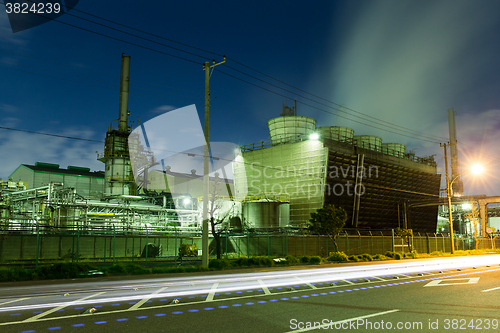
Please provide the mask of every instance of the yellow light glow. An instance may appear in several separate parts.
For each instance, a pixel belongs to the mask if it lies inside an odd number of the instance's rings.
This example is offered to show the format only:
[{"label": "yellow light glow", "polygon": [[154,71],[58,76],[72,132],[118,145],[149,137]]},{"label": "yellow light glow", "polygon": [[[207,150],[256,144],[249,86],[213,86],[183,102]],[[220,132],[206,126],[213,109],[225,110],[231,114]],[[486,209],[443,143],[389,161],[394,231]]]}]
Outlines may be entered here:
[{"label": "yellow light glow", "polygon": [[480,165],[474,165],[471,169],[471,170],[474,174],[478,174],[482,172],[483,171],[483,167]]}]

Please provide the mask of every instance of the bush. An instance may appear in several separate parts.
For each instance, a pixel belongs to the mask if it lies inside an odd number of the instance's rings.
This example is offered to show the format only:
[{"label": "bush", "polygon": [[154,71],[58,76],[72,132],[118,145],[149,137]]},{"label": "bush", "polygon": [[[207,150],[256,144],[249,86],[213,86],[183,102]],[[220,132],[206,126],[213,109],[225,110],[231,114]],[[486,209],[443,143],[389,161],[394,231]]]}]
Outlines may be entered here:
[{"label": "bush", "polygon": [[377,254],[373,256],[373,259],[378,260],[384,260],[389,258],[384,255],[380,254]]},{"label": "bush", "polygon": [[394,259],[399,260],[401,260],[402,256],[401,253],[399,253],[395,252],[394,255]]},{"label": "bush", "polygon": [[319,256],[311,256],[309,260],[309,263],[312,264],[316,265],[321,263],[321,257]]},{"label": "bush", "polygon": [[373,261],[373,257],[369,254],[363,254],[362,256],[364,260],[369,261]]},{"label": "bush", "polygon": [[290,265],[294,265],[299,263],[299,261],[295,256],[289,255],[287,256],[286,257],[287,263]]},{"label": "bush", "polygon": [[348,257],[344,252],[340,251],[338,252],[331,252],[329,253],[329,257],[326,259],[329,261],[334,261],[341,262],[348,261]]},{"label": "bush", "polygon": [[147,268],[134,264],[129,264],[125,266],[125,268],[128,274],[132,275],[151,274],[152,272],[153,271],[149,268]]},{"label": "bush", "polygon": [[308,263],[309,261],[309,257],[307,256],[303,256],[300,260],[301,263]]},{"label": "bush", "polygon": [[218,270],[222,270],[227,268],[231,266],[231,262],[227,259],[225,258],[223,259],[210,259],[209,264],[209,268],[214,268]]},{"label": "bush", "polygon": [[355,255],[349,255],[348,258],[349,262],[350,261],[358,262],[359,260],[357,256]]},{"label": "bush", "polygon": [[396,252],[388,251],[385,253],[385,256],[389,258],[393,258],[394,260]]},{"label": "bush", "polygon": [[408,253],[408,257],[410,257],[414,259],[418,258],[419,257],[417,251],[413,250],[412,252]]},{"label": "bush", "polygon": [[443,256],[443,252],[441,251],[434,251],[429,254],[432,256]]},{"label": "bush", "polygon": [[108,268],[106,268],[107,271],[112,274],[118,274],[116,275],[122,274],[126,274],[127,272],[126,268],[124,265],[120,264],[116,264]]},{"label": "bush", "polygon": [[245,256],[243,256],[239,258],[235,261],[235,263],[238,267],[239,266],[249,266],[248,258]]}]

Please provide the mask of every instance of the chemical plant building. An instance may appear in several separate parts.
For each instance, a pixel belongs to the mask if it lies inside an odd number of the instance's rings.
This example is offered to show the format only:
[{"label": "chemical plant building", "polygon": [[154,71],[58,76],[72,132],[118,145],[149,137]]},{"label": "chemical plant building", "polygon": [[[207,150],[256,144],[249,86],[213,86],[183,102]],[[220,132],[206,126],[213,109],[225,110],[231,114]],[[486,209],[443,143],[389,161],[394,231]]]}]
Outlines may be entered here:
[{"label": "chemical plant building", "polygon": [[244,163],[234,170],[236,194],[246,191],[251,195],[268,197],[267,203],[261,200],[262,209],[253,206],[253,216],[261,216],[260,223],[254,226],[275,227],[284,227],[275,223],[281,219],[267,217],[280,216],[279,208],[282,202],[272,199],[280,194],[289,194],[289,225],[294,226],[306,226],[310,218],[310,214],[325,205],[331,204],[346,209],[348,216],[347,228],[378,230],[400,227],[409,228],[419,232],[435,232],[438,210],[437,206],[411,208],[414,203],[429,202],[438,198],[440,186],[440,175],[436,173],[437,166],[433,158],[420,158],[406,152],[406,145],[395,143],[383,143],[381,138],[374,136],[355,136],[352,129],[344,127],[316,127],[316,120],[295,115],[295,109],[284,106],[281,116],[268,121],[271,141],[242,146],[240,158]]},{"label": "chemical plant building", "polygon": [[[270,141],[240,146],[232,164],[234,180],[210,175],[209,186],[219,183],[226,193],[209,193],[209,199],[216,199],[219,210],[211,213],[220,216],[229,214],[228,223],[237,230],[243,227],[254,229],[267,228],[306,227],[312,213],[328,204],[344,208],[348,214],[347,228],[376,230],[400,227],[420,232],[436,232],[438,206],[412,207],[418,203],[436,201],[439,194],[440,176],[436,172],[436,164],[432,158],[419,158],[407,153],[404,145],[396,143],[383,143],[381,138],[372,136],[355,136],[353,130],[345,127],[316,127],[316,119],[296,116],[296,109],[283,106],[282,116],[269,120]],[[162,169],[148,172],[151,165],[161,165],[143,145],[129,124],[128,93],[130,57],[123,55],[122,62],[119,114],[118,123],[112,122],[107,131],[103,153],[97,156],[103,164],[104,172],[91,172],[89,168],[70,166],[65,169],[56,164],[38,162],[34,165],[21,164],[10,176],[8,181],[3,181],[0,196],[0,225],[2,229],[16,230],[43,226],[60,230],[76,228],[89,231],[104,228],[125,231],[144,227],[199,232],[202,218],[203,176],[195,170],[170,170],[168,165],[162,165]]]}]

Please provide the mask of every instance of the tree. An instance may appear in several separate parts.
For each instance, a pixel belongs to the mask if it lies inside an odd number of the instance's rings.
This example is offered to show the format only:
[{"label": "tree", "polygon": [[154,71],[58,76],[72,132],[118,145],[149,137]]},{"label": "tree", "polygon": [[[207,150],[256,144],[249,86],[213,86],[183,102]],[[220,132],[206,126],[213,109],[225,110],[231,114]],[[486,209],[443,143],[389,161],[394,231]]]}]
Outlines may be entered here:
[{"label": "tree", "polygon": [[213,181],[211,184],[210,191],[209,208],[208,213],[211,230],[215,242],[217,259],[221,259],[221,235],[223,231],[227,229],[227,225],[229,222],[229,216],[235,203],[231,203],[231,208],[224,207],[225,200],[220,194],[226,191],[231,192],[227,187],[226,181],[220,178],[218,173],[215,173]]},{"label": "tree", "polygon": [[413,236],[413,230],[411,229],[402,229],[398,227],[398,228],[395,229],[395,233],[405,241],[409,248],[409,250],[411,253],[413,249],[412,248],[411,240]]},{"label": "tree", "polygon": [[345,224],[347,220],[347,212],[342,208],[331,204],[319,209],[315,213],[311,213],[310,225],[308,229],[310,233],[321,235],[326,235],[333,241],[335,248],[336,252],[338,252],[337,236],[341,231]]}]

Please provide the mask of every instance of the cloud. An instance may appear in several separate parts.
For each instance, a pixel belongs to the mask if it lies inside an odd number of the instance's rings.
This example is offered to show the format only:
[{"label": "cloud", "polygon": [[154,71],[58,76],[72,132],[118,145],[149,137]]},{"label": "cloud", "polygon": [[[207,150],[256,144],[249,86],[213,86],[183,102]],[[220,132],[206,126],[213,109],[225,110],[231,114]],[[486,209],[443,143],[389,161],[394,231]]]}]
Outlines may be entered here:
[{"label": "cloud", "polygon": [[[4,130],[0,130],[0,155],[5,157],[0,165],[0,179],[6,179],[21,164],[28,164],[32,165],[36,162],[43,162],[59,164],[61,168],[65,168],[69,165],[88,167],[95,171],[104,170],[104,163],[97,161],[96,151],[103,151],[103,143],[95,143],[78,140],[74,140],[27,133]],[[93,138],[94,132],[87,129],[71,128],[57,134],[83,138]],[[41,130],[39,132],[49,132]]]},{"label": "cloud", "polygon": [[178,108],[176,106],[168,105],[164,105],[157,107],[154,109],[150,111],[155,114],[159,114],[174,110]]},{"label": "cloud", "polygon": [[4,48],[13,49],[19,50],[19,47],[24,47],[27,43],[27,37],[31,34],[27,31],[22,31],[24,32],[13,34],[11,26],[7,15],[3,10],[1,15],[0,13],[0,41]]}]

